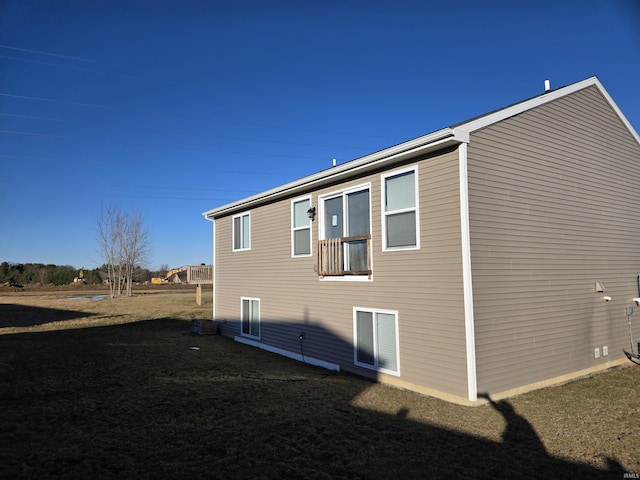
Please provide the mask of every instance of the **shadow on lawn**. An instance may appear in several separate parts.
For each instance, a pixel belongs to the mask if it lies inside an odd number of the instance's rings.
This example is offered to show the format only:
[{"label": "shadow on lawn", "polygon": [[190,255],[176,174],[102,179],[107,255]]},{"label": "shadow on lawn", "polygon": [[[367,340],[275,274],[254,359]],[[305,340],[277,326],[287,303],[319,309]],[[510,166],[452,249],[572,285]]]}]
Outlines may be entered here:
[{"label": "shadow on lawn", "polygon": [[[549,479],[578,478],[599,479],[622,478],[625,471],[622,465],[614,458],[607,458],[607,469],[603,470],[581,463],[550,456],[533,427],[526,418],[516,412],[512,404],[507,400],[493,401],[488,393],[480,393],[479,397],[487,399],[490,406],[458,407],[462,416],[466,408],[492,408],[504,418],[505,426],[500,442],[407,419],[411,411],[404,406],[393,416],[354,408],[350,403],[361,391],[357,391],[346,404],[337,406],[338,414],[346,412],[363,416],[353,430],[353,423],[345,419],[343,430],[335,441],[340,442],[340,437],[360,438],[360,449],[346,453],[354,464],[369,465],[365,470],[356,470],[345,475],[350,478],[389,478],[389,472],[395,478],[506,478]],[[299,323],[276,321],[260,321],[261,341],[268,341],[293,353],[292,357],[304,361],[304,356],[322,358],[327,345],[331,345],[332,361],[353,365],[354,345],[315,322],[307,320]],[[221,330],[229,337],[240,333],[239,322],[226,320]],[[298,350],[296,340],[303,331],[305,348]],[[390,444],[403,445],[400,449],[385,450]],[[335,477],[345,476],[344,471],[334,471]],[[313,426],[318,431],[324,431],[321,423]],[[386,466],[389,462],[397,462],[393,469]],[[288,343],[282,340],[285,336],[289,337]],[[338,454],[330,453],[329,458]]]},{"label": "shadow on lawn", "polygon": [[74,320],[76,319],[95,315],[95,314],[79,311],[38,307],[16,304],[0,304],[0,329],[10,327],[28,327],[42,325],[50,323]]},{"label": "shadow on lawn", "polygon": [[[612,458],[606,470],[550,456],[530,423],[505,400],[496,402],[484,393],[492,408],[502,416],[506,424],[501,442],[409,419],[410,409],[402,406],[392,415],[355,406],[353,400],[369,387],[368,383],[293,362],[276,355],[249,348],[225,337],[188,335],[188,326],[184,321],[165,319],[94,329],[59,331],[35,336],[18,335],[0,339],[0,351],[9,352],[16,381],[33,377],[34,387],[7,395],[0,416],[0,423],[10,427],[0,431],[0,458],[5,458],[12,478],[33,478],[33,474],[47,472],[51,478],[79,478],[90,475],[105,478],[277,478],[412,479],[416,478],[513,479],[600,479],[623,478],[624,468]],[[261,323],[263,336],[292,334],[297,341],[301,329],[306,333],[308,355],[321,356],[322,341],[332,340],[353,356],[353,345],[316,324]],[[442,403],[442,412],[462,416],[475,409]],[[40,380],[53,377],[51,387]]]}]

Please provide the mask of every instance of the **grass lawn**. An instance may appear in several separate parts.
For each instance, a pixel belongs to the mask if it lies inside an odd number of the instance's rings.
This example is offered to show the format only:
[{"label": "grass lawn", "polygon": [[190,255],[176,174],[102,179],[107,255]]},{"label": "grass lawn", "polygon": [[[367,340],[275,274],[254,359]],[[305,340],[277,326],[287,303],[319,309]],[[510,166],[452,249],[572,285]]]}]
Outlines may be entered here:
[{"label": "grass lawn", "polygon": [[481,407],[464,407],[297,362],[216,336],[191,336],[190,319],[210,317],[212,294],[205,294],[202,308],[196,305],[194,290],[174,292],[155,291],[117,300],[68,300],[69,293],[0,293],[0,479],[89,478],[171,479],[176,478],[255,479],[393,479],[432,478],[623,479],[625,474],[640,474],[640,367],[630,366]]}]

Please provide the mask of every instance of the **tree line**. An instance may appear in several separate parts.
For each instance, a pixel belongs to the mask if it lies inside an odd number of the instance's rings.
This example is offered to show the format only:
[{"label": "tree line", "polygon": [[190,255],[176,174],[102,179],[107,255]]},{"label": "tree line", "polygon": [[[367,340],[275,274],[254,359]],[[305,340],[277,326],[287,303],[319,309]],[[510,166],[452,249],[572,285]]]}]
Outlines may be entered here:
[{"label": "tree line", "polygon": [[[69,265],[62,265],[35,263],[13,263],[5,261],[0,264],[0,284],[8,284],[14,286],[52,285],[65,285],[74,283],[74,279],[82,278],[81,282],[92,285],[102,284],[108,281],[107,264],[93,269],[78,269]],[[162,265],[161,270],[153,271],[137,266],[133,269],[132,278],[133,283],[141,283],[150,282],[152,277],[164,277],[169,267]]]},{"label": "tree line", "polygon": [[[80,270],[68,265],[61,266],[52,264],[30,263],[10,263],[5,261],[0,264],[0,284],[8,283],[14,286],[46,284],[63,285],[73,283],[75,279],[80,277]],[[102,279],[99,268],[91,270],[83,270],[82,275],[85,283],[96,284],[102,283]]]}]

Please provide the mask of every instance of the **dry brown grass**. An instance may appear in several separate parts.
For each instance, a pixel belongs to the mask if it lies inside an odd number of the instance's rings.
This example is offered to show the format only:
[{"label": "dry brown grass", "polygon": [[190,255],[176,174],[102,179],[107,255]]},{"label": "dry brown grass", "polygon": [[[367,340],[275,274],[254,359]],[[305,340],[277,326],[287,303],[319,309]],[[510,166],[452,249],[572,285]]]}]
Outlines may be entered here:
[{"label": "dry brown grass", "polygon": [[194,290],[165,292],[156,289],[118,300],[67,300],[76,292],[0,293],[0,478],[196,478],[623,478],[624,473],[640,473],[640,405],[637,401],[640,368],[622,368],[557,387],[542,389],[489,407],[463,407],[342,374],[336,374],[235,343],[230,338],[193,336],[189,332],[191,318],[210,318],[211,293],[205,293],[203,307],[196,306]]}]

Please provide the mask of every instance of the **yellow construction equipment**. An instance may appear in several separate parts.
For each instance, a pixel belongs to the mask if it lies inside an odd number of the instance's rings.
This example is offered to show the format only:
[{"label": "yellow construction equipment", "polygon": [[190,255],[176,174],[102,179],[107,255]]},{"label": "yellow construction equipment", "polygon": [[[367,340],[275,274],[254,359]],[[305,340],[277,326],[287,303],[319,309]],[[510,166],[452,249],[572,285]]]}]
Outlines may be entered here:
[{"label": "yellow construction equipment", "polygon": [[[175,268],[167,272],[164,277],[152,277],[151,282],[153,284],[169,284],[173,276],[188,269],[188,266],[182,266],[184,267]],[[181,283],[180,281],[175,283]]]}]

